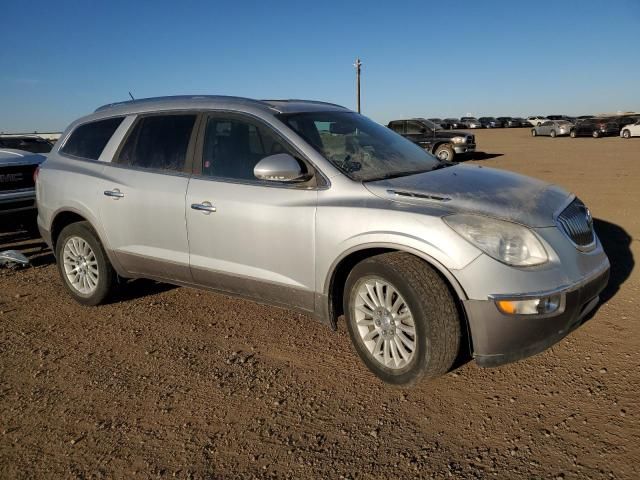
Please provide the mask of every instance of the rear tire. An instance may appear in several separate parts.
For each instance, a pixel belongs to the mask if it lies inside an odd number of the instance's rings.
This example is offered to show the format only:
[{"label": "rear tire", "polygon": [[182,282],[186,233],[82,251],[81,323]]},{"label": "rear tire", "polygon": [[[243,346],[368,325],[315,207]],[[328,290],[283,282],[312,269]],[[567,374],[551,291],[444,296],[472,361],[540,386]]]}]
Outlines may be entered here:
[{"label": "rear tire", "polygon": [[557,134],[556,134],[555,130],[551,130],[550,135],[553,138],[555,138]]},{"label": "rear tire", "polygon": [[624,129],[622,133],[622,137],[626,139],[632,138],[631,137],[631,133],[629,129]]},{"label": "rear tire", "polygon": [[413,384],[422,378],[432,378],[446,373],[452,366],[459,352],[461,341],[461,325],[455,301],[449,289],[438,273],[421,259],[404,252],[393,252],[368,258],[356,265],[347,278],[343,303],[349,334],[355,350],[369,370],[385,382],[398,385]]},{"label": "rear tire", "polygon": [[442,144],[437,147],[434,154],[439,160],[443,161],[447,161],[452,162],[455,156],[455,152],[452,146],[448,144]]},{"label": "rear tire", "polygon": [[96,233],[88,222],[78,222],[66,226],[61,232],[56,242],[56,258],[58,269],[64,285],[74,299],[79,303],[84,305],[93,306],[103,303],[113,290],[116,278],[116,274]]}]

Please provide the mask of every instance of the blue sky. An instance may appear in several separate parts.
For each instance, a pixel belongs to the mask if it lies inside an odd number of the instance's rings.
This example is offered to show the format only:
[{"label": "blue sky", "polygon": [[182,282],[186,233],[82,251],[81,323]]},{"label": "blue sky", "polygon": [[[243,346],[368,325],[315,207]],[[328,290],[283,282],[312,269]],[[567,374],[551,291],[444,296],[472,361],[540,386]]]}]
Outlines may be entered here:
[{"label": "blue sky", "polygon": [[2,9],[3,24],[0,33],[0,131],[60,130],[73,120],[105,103],[127,99],[129,90],[137,97],[183,94],[221,94],[265,98],[308,98],[336,102],[355,109],[354,59],[359,55],[363,62],[363,113],[380,122],[402,116],[427,116],[567,114],[583,114],[640,108],[640,55],[637,48],[640,29],[640,0],[540,2],[508,1],[363,1],[257,1],[227,2],[164,1],[67,1],[53,2],[6,2]]}]

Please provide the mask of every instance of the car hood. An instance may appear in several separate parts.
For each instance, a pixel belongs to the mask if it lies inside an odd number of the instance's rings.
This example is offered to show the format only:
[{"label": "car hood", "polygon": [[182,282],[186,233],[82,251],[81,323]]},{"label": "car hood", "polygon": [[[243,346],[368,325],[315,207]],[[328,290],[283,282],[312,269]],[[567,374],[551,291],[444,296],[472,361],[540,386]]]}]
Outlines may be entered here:
[{"label": "car hood", "polygon": [[[471,135],[468,133],[463,131],[449,130],[436,130],[435,135],[438,138],[452,138],[460,136],[461,137],[465,137]],[[429,136],[428,134],[425,136]]]},{"label": "car hood", "polygon": [[414,205],[437,204],[450,213],[473,213],[520,223],[532,227],[543,227],[554,226],[554,214],[562,207],[567,205],[572,195],[559,187],[536,179],[506,171],[479,166],[463,165],[449,167],[414,175],[365,183],[366,188],[375,195],[396,202],[406,203]]},{"label": "car hood", "polygon": [[15,149],[0,148],[0,167],[6,166],[29,165],[40,164],[46,160],[46,156],[40,154],[36,154],[26,151]]}]

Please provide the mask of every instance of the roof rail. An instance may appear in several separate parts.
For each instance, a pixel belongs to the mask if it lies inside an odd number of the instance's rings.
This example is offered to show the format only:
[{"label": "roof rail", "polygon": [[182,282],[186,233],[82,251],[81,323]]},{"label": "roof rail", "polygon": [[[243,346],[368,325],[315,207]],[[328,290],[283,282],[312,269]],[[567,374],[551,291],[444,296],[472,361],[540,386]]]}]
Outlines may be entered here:
[{"label": "roof rail", "polygon": [[321,104],[339,107],[347,109],[342,105],[337,104],[328,102],[312,100],[296,99],[262,99],[261,101],[266,103],[271,102],[295,102],[302,103]]},{"label": "roof rail", "polygon": [[95,112],[102,111],[113,107],[127,105],[136,105],[166,100],[191,100],[196,99],[225,100],[240,101],[238,102],[259,104],[266,107],[271,107],[263,101],[243,97],[216,95],[177,95],[175,96],[167,96],[151,97],[132,100],[128,100],[120,102],[116,102],[103,105],[97,108]]}]

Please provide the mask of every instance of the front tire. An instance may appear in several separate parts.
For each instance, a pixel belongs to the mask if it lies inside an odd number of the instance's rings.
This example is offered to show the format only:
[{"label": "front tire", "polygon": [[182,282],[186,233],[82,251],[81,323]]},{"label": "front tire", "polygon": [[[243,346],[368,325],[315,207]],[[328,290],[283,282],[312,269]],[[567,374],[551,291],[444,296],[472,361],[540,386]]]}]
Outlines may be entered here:
[{"label": "front tire", "polygon": [[575,130],[571,130],[570,133],[570,137],[572,138],[576,138],[577,134]]},{"label": "front tire", "polygon": [[116,274],[97,235],[88,222],[78,222],[66,226],[61,232],[56,242],[56,258],[58,269],[64,285],[74,299],[79,303],[84,305],[93,306],[103,303],[111,293],[116,279]]},{"label": "front tire", "polygon": [[533,129],[531,129],[531,135],[532,137],[536,137],[537,136],[537,132],[535,128]]},{"label": "front tire", "polygon": [[631,133],[629,129],[624,129],[622,133],[622,137],[626,139],[632,138],[631,137]]},{"label": "front tire", "polygon": [[551,130],[550,135],[550,137],[555,138],[557,134],[556,134],[555,130]]},{"label": "front tire", "polygon": [[600,132],[597,130],[596,130],[592,132],[592,137],[595,138],[599,138],[600,136]]},{"label": "front tire", "polygon": [[404,252],[393,252],[368,258],[356,265],[349,275],[345,284],[344,307],[349,335],[356,351],[369,370],[385,382],[398,385],[410,385],[423,378],[431,378],[444,374],[450,369],[458,354],[461,340],[460,320],[453,296],[439,274],[421,259]]},{"label": "front tire", "polygon": [[455,152],[452,146],[448,144],[442,144],[437,147],[434,154],[439,160],[443,161],[447,161],[452,162],[455,156]]}]

